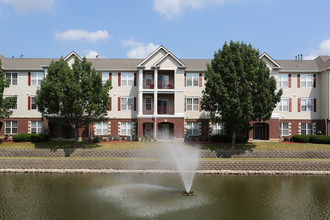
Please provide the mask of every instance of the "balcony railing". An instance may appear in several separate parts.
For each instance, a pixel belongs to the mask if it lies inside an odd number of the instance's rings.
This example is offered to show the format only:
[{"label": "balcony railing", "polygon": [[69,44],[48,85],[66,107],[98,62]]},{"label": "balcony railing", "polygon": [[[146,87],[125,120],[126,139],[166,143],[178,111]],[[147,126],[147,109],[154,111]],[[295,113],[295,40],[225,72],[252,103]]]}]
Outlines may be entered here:
[{"label": "balcony railing", "polygon": [[171,115],[174,114],[174,110],[173,106],[158,106],[157,109],[158,114],[167,114]]},{"label": "balcony railing", "polygon": [[[158,81],[158,89],[174,89],[174,82],[172,81]],[[147,81],[144,81],[143,84],[143,88],[146,89],[154,89],[154,83],[151,83]]]},{"label": "balcony railing", "polygon": [[158,89],[174,89],[174,82],[170,80],[171,81],[158,81]]}]

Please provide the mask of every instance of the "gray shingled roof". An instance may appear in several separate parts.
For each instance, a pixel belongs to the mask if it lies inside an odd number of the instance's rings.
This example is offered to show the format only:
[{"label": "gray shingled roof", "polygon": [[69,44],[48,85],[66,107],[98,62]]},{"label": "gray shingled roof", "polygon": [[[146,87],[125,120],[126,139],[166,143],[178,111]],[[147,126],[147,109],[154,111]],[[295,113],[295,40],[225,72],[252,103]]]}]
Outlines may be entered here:
[{"label": "gray shingled roof", "polygon": [[[49,65],[52,61],[60,60],[57,58],[6,58],[0,54],[0,58],[2,61],[2,68],[6,70],[42,70],[42,66]],[[281,67],[281,71],[298,71],[302,70],[311,71],[317,71],[325,69],[330,67],[330,56],[320,56],[313,60],[303,60],[301,63],[294,60],[275,60]],[[137,69],[137,65],[143,61],[143,59],[102,59],[104,58],[97,59],[86,59],[90,62],[92,62],[93,67],[97,70],[133,70]],[[211,59],[180,59],[182,63],[184,63],[187,71],[197,70],[206,70],[207,63],[211,63]]]},{"label": "gray shingled roof", "polygon": [[297,60],[276,60],[276,61],[281,67],[281,71],[290,70],[309,70],[313,71],[315,70],[319,70],[319,68],[316,61],[314,60],[303,60],[301,63],[296,61]]}]

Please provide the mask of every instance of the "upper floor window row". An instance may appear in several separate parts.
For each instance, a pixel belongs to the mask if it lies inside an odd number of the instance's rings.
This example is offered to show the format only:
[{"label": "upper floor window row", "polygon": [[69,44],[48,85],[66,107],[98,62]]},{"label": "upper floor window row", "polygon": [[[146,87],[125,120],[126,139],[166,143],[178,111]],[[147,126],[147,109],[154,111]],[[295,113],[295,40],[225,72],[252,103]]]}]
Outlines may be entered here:
[{"label": "upper floor window row", "polygon": [[[316,74],[297,74],[297,87],[300,88],[300,87],[305,88],[309,88],[316,87]],[[282,88],[291,88],[291,74],[279,74],[279,87]]]},{"label": "upper floor window row", "polygon": [[6,74],[6,78],[10,80],[9,81],[10,85],[18,85],[18,73],[14,72],[7,72]]},{"label": "upper floor window row", "polygon": [[121,73],[118,73],[118,86],[136,86],[136,73],[130,72],[125,72]]},{"label": "upper floor window row", "polygon": [[202,73],[185,73],[185,86],[190,87],[202,87]]}]

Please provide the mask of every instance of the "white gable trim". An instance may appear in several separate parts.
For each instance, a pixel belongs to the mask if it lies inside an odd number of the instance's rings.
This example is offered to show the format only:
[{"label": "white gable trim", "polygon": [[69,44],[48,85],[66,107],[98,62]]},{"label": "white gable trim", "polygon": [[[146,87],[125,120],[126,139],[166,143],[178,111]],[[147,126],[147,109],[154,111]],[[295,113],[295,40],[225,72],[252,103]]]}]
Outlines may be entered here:
[{"label": "white gable trim", "polygon": [[265,57],[270,61],[277,67],[275,68],[281,68],[281,66],[273,59],[265,52],[258,58],[263,59],[261,58]]},{"label": "white gable trim", "polygon": [[161,62],[165,60],[168,56],[171,56],[178,64],[179,62],[180,67],[179,68],[185,67],[185,65],[170,52],[169,52],[158,61],[154,64],[154,68],[155,67],[159,66]]},{"label": "white gable trim", "polygon": [[67,55],[64,59],[65,61],[69,59],[71,56],[75,56],[78,57],[79,60],[82,61],[82,59],[76,52],[72,51],[71,53]]},{"label": "white gable trim", "polygon": [[143,67],[144,64],[154,55],[158,52],[158,51],[163,50],[166,52],[166,55],[164,56],[152,66],[156,67],[162,60],[164,60],[168,55],[172,56],[172,58],[176,60],[182,67],[185,67],[185,65],[176,57],[168,50],[162,45],[159,47],[146,58],[139,64],[138,65],[137,67]]}]

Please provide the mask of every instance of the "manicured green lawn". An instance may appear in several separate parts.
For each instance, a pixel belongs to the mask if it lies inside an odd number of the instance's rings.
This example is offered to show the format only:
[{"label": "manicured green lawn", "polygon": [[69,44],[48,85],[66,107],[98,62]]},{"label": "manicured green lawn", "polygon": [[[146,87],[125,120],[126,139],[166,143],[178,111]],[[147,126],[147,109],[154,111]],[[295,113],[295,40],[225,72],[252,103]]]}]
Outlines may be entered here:
[{"label": "manicured green lawn", "polygon": [[[330,150],[330,145],[323,144],[299,143],[289,143],[267,142],[252,142],[254,143],[242,144],[238,144],[236,149],[253,150]],[[169,144],[166,142],[124,142],[120,143],[116,142],[109,142],[93,143],[81,142],[79,144],[81,148],[86,149],[141,149],[156,148],[164,146],[164,144]],[[17,143],[11,142],[4,142],[0,144],[0,149],[3,148],[29,149],[44,148],[48,149],[55,148],[69,148],[73,146],[73,142],[65,141],[50,141],[46,142],[36,142],[38,143],[24,142]],[[208,149],[212,150],[223,149],[231,149],[230,144],[226,143],[227,144],[222,143],[212,144],[206,143],[208,144],[186,144],[184,145],[195,147],[199,147],[202,149]]]}]

